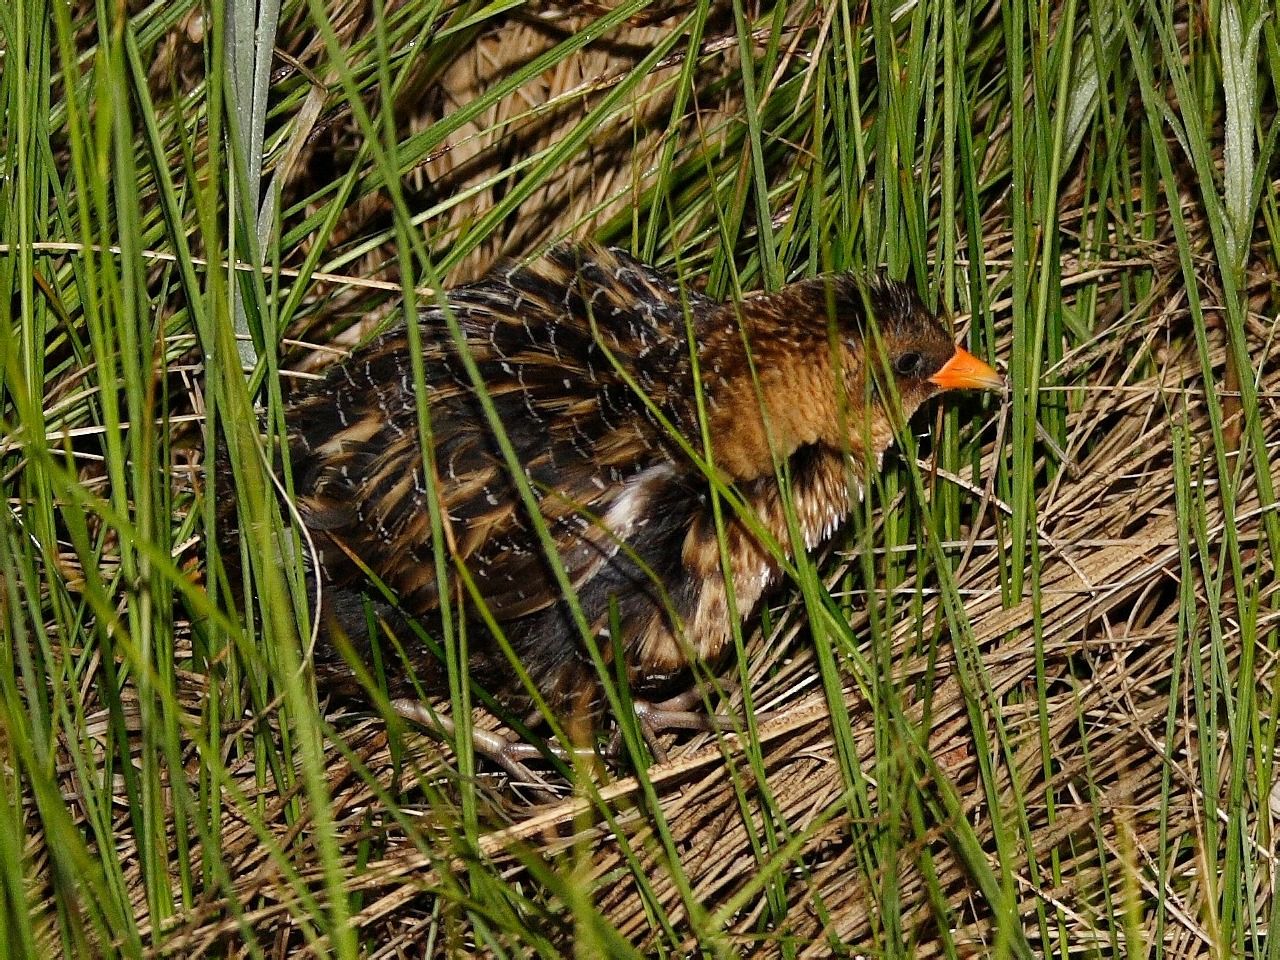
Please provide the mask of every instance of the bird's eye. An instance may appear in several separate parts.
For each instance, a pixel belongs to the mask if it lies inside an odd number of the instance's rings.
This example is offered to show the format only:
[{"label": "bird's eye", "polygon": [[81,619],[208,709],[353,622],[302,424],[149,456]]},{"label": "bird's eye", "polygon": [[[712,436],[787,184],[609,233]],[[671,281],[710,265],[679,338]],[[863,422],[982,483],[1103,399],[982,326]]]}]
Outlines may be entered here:
[{"label": "bird's eye", "polygon": [[922,354],[912,351],[901,355],[897,359],[894,364],[895,369],[898,374],[904,376],[909,376],[914,375],[920,372],[923,361]]}]

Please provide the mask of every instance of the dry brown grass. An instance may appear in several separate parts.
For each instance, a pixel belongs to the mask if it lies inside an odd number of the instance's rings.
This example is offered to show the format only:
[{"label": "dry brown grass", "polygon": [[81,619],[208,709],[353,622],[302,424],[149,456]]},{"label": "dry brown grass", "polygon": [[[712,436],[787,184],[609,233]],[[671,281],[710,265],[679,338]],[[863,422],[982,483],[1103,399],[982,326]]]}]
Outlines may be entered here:
[{"label": "dry brown grass", "polygon": [[[1234,504],[1242,567],[1224,571],[1222,505],[1205,391],[1224,392],[1226,350],[1221,330],[1209,331],[1214,382],[1204,382],[1173,237],[1162,222],[1149,242],[1116,241],[1113,261],[1068,263],[1062,297],[1096,296],[1108,321],[1045,373],[1046,393],[1065,404],[1068,442],[1042,469],[1036,496],[1038,596],[1007,603],[1007,511],[989,484],[1006,452],[1005,406],[982,431],[982,463],[974,476],[932,475],[937,486],[955,483],[982,506],[964,541],[941,545],[952,558],[970,637],[952,638],[933,583],[903,582],[889,651],[868,651],[868,663],[891,662],[892,679],[860,676],[850,661],[844,700],[866,774],[918,775],[919,763],[885,761],[885,737],[905,737],[912,724],[993,864],[998,856],[991,817],[1005,818],[1020,915],[1037,949],[1109,957],[1125,943],[1113,920],[1133,908],[1133,931],[1177,958],[1217,956],[1211,903],[1221,849],[1208,849],[1204,823],[1227,818],[1227,783],[1207,792],[1201,762],[1207,751],[1229,770],[1232,752],[1225,715],[1209,728],[1188,691],[1214,650],[1225,651],[1222,673],[1237,677],[1242,648],[1234,607],[1238,578],[1261,585],[1266,629],[1277,624],[1275,572],[1263,540],[1257,478],[1242,468]],[[724,922],[725,946],[748,955],[825,957],[839,944],[871,943],[884,922],[878,882],[894,872],[901,928],[915,956],[942,956],[936,926],[944,915],[964,956],[988,954],[993,918],[950,841],[956,824],[933,820],[897,861],[864,870],[831,732],[831,717],[800,607],[783,595],[769,636],[753,635],[749,649],[753,699],[764,710],[759,739],[771,800],[764,807],[737,738],[683,737],[648,774],[698,901],[709,910],[737,903]],[[423,851],[422,836],[451,832],[447,810],[423,801],[424,780],[450,794],[448,760],[428,737],[411,737],[409,762],[394,753],[384,724],[341,705],[331,715],[339,737],[325,743],[341,859],[360,900],[352,921],[382,957],[417,955],[434,936],[436,953],[467,948],[438,892],[464,860]],[[233,745],[249,729],[271,737],[274,717],[256,717],[223,731],[229,779],[218,838],[226,878],[206,884],[200,907],[168,924],[158,952],[173,956],[241,955],[250,932],[269,955],[322,956],[329,945],[298,928],[307,911],[281,864],[290,864],[319,897],[321,875],[304,797],[283,793]],[[602,824],[579,797],[535,803],[499,779],[489,778],[489,825],[476,850],[505,880],[538,890],[528,856],[575,864],[580,882],[606,890],[596,906],[643,953],[652,945],[652,910],[633,882],[616,834],[647,858],[654,897],[678,932],[686,928],[686,905],[669,877],[640,782],[625,776],[601,787],[617,818]],[[496,201],[513,160],[562,136],[663,28],[648,22],[627,28],[541,78],[468,126],[408,179],[420,209],[461,197],[434,222],[459,230]],[[626,123],[610,126],[451,272],[453,282],[479,275],[499,257],[524,254],[556,237],[589,233],[626,210],[671,107],[668,94],[650,84]],[[396,106],[406,134],[438,120],[594,11],[586,8],[510,18],[422,77]],[[1259,362],[1264,429],[1274,484],[1280,484],[1280,382],[1273,282],[1257,276],[1248,347]],[[767,895],[753,888],[766,815],[802,838],[779,885],[792,909],[783,928],[760,933]],[[349,117],[313,110],[289,184],[301,196],[353,146]],[[1256,858],[1257,915],[1270,914],[1275,798],[1246,793],[1248,855]],[[1010,752],[988,758],[1006,809],[989,809],[972,725],[1003,724]],[[335,247],[375,233],[386,206],[377,192],[352,204],[334,238]],[[997,291],[1005,286],[1009,214],[998,206],[983,224]],[[1173,449],[1182,443],[1207,524],[1199,541],[1180,497]],[[315,337],[317,316],[362,314],[368,293],[338,285],[306,323]],[[896,689],[908,725],[886,731],[867,692]],[[869,637],[868,611],[884,597],[844,596],[855,636]],[[1250,683],[1266,698],[1277,680],[1274,656],[1259,649]],[[733,117],[741,104],[725,99],[688,118],[688,131]],[[206,688],[203,676],[183,673],[179,697],[196,721]],[[100,672],[89,669],[81,686],[92,737],[108,719],[93,706]],[[820,567],[837,596],[855,559],[832,553]],[[1118,280],[1128,272],[1149,276],[1148,296],[1125,305]],[[382,280],[397,278],[386,248],[375,248],[359,262]],[[239,812],[256,803],[265,810],[275,854]],[[335,21],[343,38],[365,28],[367,11],[353,5]],[[147,932],[145,887],[136,868],[123,877]],[[916,836],[903,811],[879,809],[883,829]],[[293,23],[289,55],[306,64],[316,52]],[[120,855],[128,860],[132,829],[117,790]],[[57,772],[77,818],[76,771],[65,765]],[[1007,346],[1011,304],[997,298],[992,311]],[[1147,906],[1162,897],[1169,919],[1158,934]],[[1188,200],[1194,233],[1208,258],[1208,232]],[[1194,591],[1199,617],[1181,621],[1183,591]],[[727,44],[709,72],[730,68],[737,51]],[[573,931],[551,924],[544,933],[568,943]],[[931,885],[942,891],[946,906],[930,901]],[[1061,210],[1071,229],[1081,210]]]}]

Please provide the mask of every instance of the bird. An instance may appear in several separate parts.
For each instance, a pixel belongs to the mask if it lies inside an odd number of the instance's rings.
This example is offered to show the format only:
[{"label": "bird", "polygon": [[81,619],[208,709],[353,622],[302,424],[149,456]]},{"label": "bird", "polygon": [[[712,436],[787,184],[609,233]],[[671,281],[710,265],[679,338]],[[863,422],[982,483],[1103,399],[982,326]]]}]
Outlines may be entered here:
[{"label": "bird", "polygon": [[[1001,375],[957,344],[911,285],[838,273],[799,280],[776,291],[721,303],[621,251],[586,242],[563,242],[531,261],[505,264],[473,283],[451,289],[408,323],[400,322],[292,393],[285,411],[296,507],[315,544],[325,632],[345,636],[365,656],[372,645],[366,602],[409,651],[415,670],[440,676],[439,659],[414,646],[407,619],[438,631],[445,602],[468,624],[470,673],[502,704],[525,710],[533,699],[521,671],[551,711],[599,722],[605,703],[589,639],[638,696],[670,690],[698,663],[715,665],[731,645],[735,618],[746,618],[781,580],[788,559],[829,539],[845,520],[894,437],[895,407],[905,419],[937,393],[960,388],[1003,389]],[[317,654],[317,670],[337,687],[352,680],[350,667],[329,644]],[[731,491],[719,532],[713,500],[719,491]],[[445,543],[432,542],[432,499]],[[587,629],[586,637],[564,586],[569,585]],[[369,587],[374,578],[392,593],[393,603]],[[444,577],[437,575],[436,548],[447,557]]]}]

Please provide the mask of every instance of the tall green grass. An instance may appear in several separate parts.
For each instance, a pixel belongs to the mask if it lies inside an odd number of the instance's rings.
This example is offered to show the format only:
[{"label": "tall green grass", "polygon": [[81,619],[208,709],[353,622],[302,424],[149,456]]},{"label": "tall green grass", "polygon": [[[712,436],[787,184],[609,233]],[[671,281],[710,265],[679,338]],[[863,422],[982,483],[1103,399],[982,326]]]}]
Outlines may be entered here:
[{"label": "tall green grass", "polygon": [[[647,13],[645,0],[599,6],[548,27],[549,46],[420,130],[397,123],[462,54],[499,27],[543,9],[506,3],[363,5],[368,29],[348,30],[350,7],[284,0],[276,45],[305,53],[306,68],[274,77],[242,3],[68,4],[23,0],[0,8],[0,462],[7,504],[0,518],[0,891],[0,930],[15,955],[374,954],[388,929],[366,920],[387,894],[386,864],[404,861],[405,939],[424,952],[555,956],[571,938],[584,956],[770,953],[799,957],[810,945],[789,931],[801,914],[840,930],[816,880],[825,864],[810,849],[830,832],[867,899],[866,938],[828,949],[870,956],[964,955],[970,922],[985,921],[991,956],[1280,956],[1267,931],[1275,913],[1269,828],[1256,828],[1274,784],[1275,697],[1253,677],[1270,676],[1277,645],[1273,561],[1280,536],[1266,436],[1274,405],[1251,376],[1250,311],[1276,312],[1275,280],[1251,307],[1252,276],[1280,274],[1280,223],[1275,184],[1280,32],[1265,3],[1120,3],[701,4],[657,18],[628,68],[539,101],[540,80]],[[662,783],[637,764],[638,786],[622,797],[580,768],[581,827],[603,821],[622,853],[616,875],[593,875],[590,836],[573,845],[539,833],[495,847],[496,811],[464,736],[448,774],[420,758],[421,745],[392,715],[390,762],[349,721],[333,730],[306,667],[314,625],[301,562],[308,548],[272,486],[292,332],[327,329],[328,276],[386,262],[410,313],[520,223],[542,242],[587,233],[628,248],[722,298],[842,268],[911,278],[938,309],[971,316],[968,346],[1008,367],[1008,404],[948,403],[929,440],[938,469],[993,493],[1000,510],[920,469],[910,426],[844,536],[856,559],[796,557],[789,614],[804,620],[830,713],[838,800],[799,819],[783,813],[752,703],[751,626],[734,639],[750,737],[724,759],[734,815],[751,823],[753,873],[724,897],[705,895]],[[1095,819],[1061,843],[1097,860],[1098,916],[1069,909],[1057,847],[1043,851],[1066,795],[1054,778],[1062,698],[1047,664],[1040,493],[1089,454],[1071,447],[1069,412],[1084,396],[1062,358],[1109,336],[1110,305],[1150,302],[1153,273],[1143,267],[1072,287],[1064,273],[1143,255],[1176,259],[1205,383],[1215,383],[1214,338],[1226,343],[1235,391],[1208,392],[1209,435],[1173,429],[1180,574],[1164,750],[1178,757],[1188,716],[1200,733],[1193,786],[1164,772],[1154,864],[1112,842],[1100,823],[1111,799],[1088,772],[1074,786]],[[519,92],[530,98],[512,127],[575,109],[568,132],[459,193],[422,200],[409,179]],[[983,658],[953,548],[979,519],[999,540],[994,591],[1034,611],[1027,684],[1000,687]],[[959,680],[978,793],[963,796],[929,746],[932,682]],[[608,136],[644,142],[581,218],[547,200],[564,169],[601,162]],[[353,131],[327,183],[294,180],[285,163],[311,149],[317,117]],[[619,928],[603,904],[613,886],[631,885],[653,940]],[[237,509],[223,514],[204,479],[221,444]],[[346,215],[375,197],[388,211],[353,240],[334,241]],[[1237,534],[1236,497],[1256,484],[1261,530],[1245,543]],[[1167,826],[1191,796],[1207,803],[1194,841]],[[230,565],[210,532],[233,516],[243,535]],[[456,617],[443,639],[450,663],[464,662],[467,624]],[[848,708],[850,687],[871,707],[870,753]],[[453,670],[452,702],[463,732],[473,693]],[[634,723],[621,724],[627,754],[644,756]],[[633,125],[654,103],[666,105],[666,124]],[[1203,935],[1175,951],[1188,912]],[[903,680],[900,664],[924,661],[924,680]],[[1134,349],[1128,362],[1149,371],[1158,361]],[[473,193],[495,202],[464,216]],[[919,624],[903,652],[903,622]]]}]

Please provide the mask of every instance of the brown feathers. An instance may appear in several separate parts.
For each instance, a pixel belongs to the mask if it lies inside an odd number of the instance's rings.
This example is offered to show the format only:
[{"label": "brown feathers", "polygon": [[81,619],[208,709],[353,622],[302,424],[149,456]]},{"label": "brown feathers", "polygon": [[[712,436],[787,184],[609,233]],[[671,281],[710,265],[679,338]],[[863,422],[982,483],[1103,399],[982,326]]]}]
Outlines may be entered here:
[{"label": "brown feathers", "polygon": [[[628,675],[642,689],[681,672],[693,658],[715,659],[732,631],[706,472],[687,451],[702,453],[697,394],[704,400],[715,471],[735,488],[756,520],[748,523],[726,511],[736,607],[746,616],[780,572],[767,541],[792,549],[775,465],[787,460],[805,548],[829,537],[861,490],[861,472],[892,440],[890,417],[867,379],[892,369],[897,394],[907,415],[940,387],[933,379],[962,353],[905,286],[861,287],[849,277],[819,278],[735,304],[718,305],[618,251],[566,245],[527,265],[511,267],[449,294],[448,304],[556,549],[548,558],[442,310],[432,306],[419,321],[434,479],[425,464],[407,333],[402,325],[376,340],[295,397],[287,414],[300,509],[319,546],[328,626],[364,638],[361,563],[395,592],[403,611],[434,628],[440,603],[427,497],[435,495],[446,529],[451,602],[465,596],[460,568],[552,706],[580,700],[594,673],[552,565],[561,565],[606,656],[610,604],[617,606]],[[487,632],[470,629],[474,668],[501,697],[523,699],[508,665]],[[996,375],[982,364],[954,386],[994,386]],[[469,620],[481,621],[473,600],[466,600]]]}]

